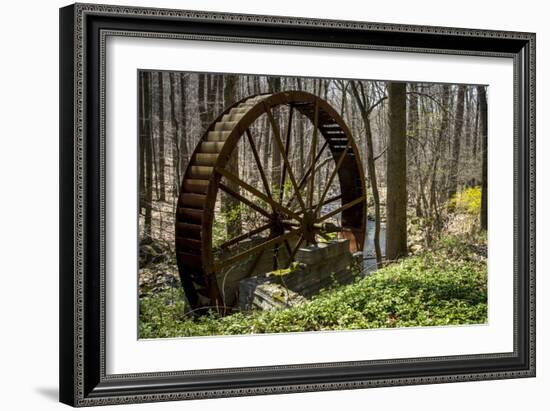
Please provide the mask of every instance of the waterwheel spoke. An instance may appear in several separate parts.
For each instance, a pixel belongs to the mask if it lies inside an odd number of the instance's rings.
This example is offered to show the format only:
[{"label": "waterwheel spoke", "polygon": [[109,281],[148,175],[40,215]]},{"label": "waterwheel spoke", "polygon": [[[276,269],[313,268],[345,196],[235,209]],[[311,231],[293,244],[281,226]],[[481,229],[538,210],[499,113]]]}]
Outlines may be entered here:
[{"label": "waterwheel spoke", "polygon": [[261,164],[261,160],[260,160],[258,152],[249,128],[248,127],[245,131],[247,138],[252,150],[253,156],[261,176],[262,182],[267,196],[273,199],[269,186],[269,184],[264,170]]},{"label": "waterwheel spoke", "polygon": [[272,227],[273,226],[272,221],[268,223],[263,225],[253,230],[238,236],[225,242],[220,245],[220,248],[224,249],[229,247],[262,232]]},{"label": "waterwheel spoke", "polygon": [[290,265],[294,259],[297,251],[300,247],[303,241],[304,241],[304,237],[303,234],[301,234],[295,246],[291,252],[289,258],[289,267]]},{"label": "waterwheel spoke", "polygon": [[286,214],[300,221],[301,221],[301,217],[297,214],[283,205],[278,203],[255,188],[243,181],[241,179],[230,172],[217,166],[214,170],[227,179],[237,184],[257,197],[264,201],[268,203],[273,207]]},{"label": "waterwheel spoke", "polygon": [[327,214],[320,217],[315,221],[320,222],[321,222],[337,214],[342,212],[351,207],[352,207],[361,202],[364,201],[365,197],[366,196],[362,196],[350,202],[349,202],[335,210]]},{"label": "waterwheel spoke", "polygon": [[[289,111],[287,127],[286,131],[285,148],[283,155],[287,158],[289,157],[291,136],[292,122],[294,108],[291,104]],[[284,185],[286,178],[287,162],[284,162],[281,176],[280,185],[281,188],[279,198],[279,202],[283,203],[282,202],[284,197]]]},{"label": "waterwheel spoke", "polygon": [[299,190],[298,185],[295,178],[291,168],[290,163],[286,155],[285,151],[284,146],[281,140],[279,129],[272,114],[270,110],[266,106],[265,110],[272,128],[275,140],[282,155],[283,160],[288,170],[288,175],[294,188],[296,194],[302,208],[305,210],[306,206],[303,200]]},{"label": "waterwheel spoke", "polygon": [[271,219],[271,214],[259,206],[240,194],[224,184],[220,182],[219,187],[225,192],[254,210],[268,218]]},{"label": "waterwheel spoke", "polygon": [[[308,170],[306,172],[302,177],[298,185],[299,189],[302,189],[303,187],[306,183],[310,173],[314,170],[315,165],[319,160],[326,147],[328,146],[328,141],[325,141],[325,142],[318,153],[317,154],[314,161],[314,164],[309,166]],[[290,207],[293,201],[295,200],[296,196],[297,195],[293,194],[286,204],[287,207]]]},{"label": "waterwheel spoke", "polygon": [[315,170],[315,162],[317,145],[318,127],[319,106],[318,99],[315,99],[314,118],[314,125],[312,142],[311,157],[311,166],[312,170],[309,181],[308,198],[308,207],[311,207],[313,202],[313,198]]},{"label": "waterwheel spoke", "polygon": [[263,250],[257,254],[256,255],[253,262],[247,271],[246,277],[250,277],[253,273],[258,264],[265,252],[265,250]]},{"label": "waterwheel spoke", "polygon": [[329,204],[342,198],[342,194],[339,194],[323,201],[322,203],[317,204],[311,208],[316,208],[320,206],[322,209],[322,206]]},{"label": "waterwheel spoke", "polygon": [[274,247],[272,258],[272,270],[274,271],[278,269],[278,258],[279,246],[277,243]]},{"label": "waterwheel spoke", "polygon": [[287,239],[284,241],[285,247],[290,257],[291,251],[292,253],[291,249],[288,239]]},{"label": "waterwheel spoke", "polygon": [[214,263],[213,267],[215,272],[227,266],[232,265],[254,254],[265,250],[270,247],[280,243],[298,233],[301,232],[301,229],[295,229],[276,237],[270,239],[255,246],[254,246],[247,250],[232,256],[224,260],[220,261]]},{"label": "waterwheel spoke", "polygon": [[347,153],[351,146],[349,141],[345,148],[340,155],[338,159],[335,167],[327,182],[324,190],[320,198],[314,214],[317,216],[322,206],[324,199],[329,190],[332,183],[340,168]]}]

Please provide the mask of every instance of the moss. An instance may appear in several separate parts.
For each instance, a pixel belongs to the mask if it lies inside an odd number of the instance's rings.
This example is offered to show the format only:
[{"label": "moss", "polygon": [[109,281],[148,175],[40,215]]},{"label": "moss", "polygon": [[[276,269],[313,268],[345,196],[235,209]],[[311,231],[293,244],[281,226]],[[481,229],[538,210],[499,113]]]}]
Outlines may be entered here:
[{"label": "moss", "polygon": [[271,276],[282,277],[287,275],[293,272],[297,269],[299,265],[298,263],[294,262],[288,268],[271,271],[269,274]]}]

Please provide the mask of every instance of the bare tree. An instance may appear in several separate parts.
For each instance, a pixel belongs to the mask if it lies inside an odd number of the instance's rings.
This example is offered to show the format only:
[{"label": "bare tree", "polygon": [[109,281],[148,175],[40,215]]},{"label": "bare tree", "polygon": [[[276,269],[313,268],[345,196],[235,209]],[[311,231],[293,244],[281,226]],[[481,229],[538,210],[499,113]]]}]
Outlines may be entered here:
[{"label": "bare tree", "polygon": [[487,135],[488,128],[487,127],[487,99],[485,86],[479,86],[477,87],[479,103],[479,117],[482,154],[482,193],[480,217],[480,226],[482,230],[487,230],[488,223],[487,208],[488,204],[487,167],[488,138]]},{"label": "bare tree", "polygon": [[142,95],[140,108],[141,110],[142,126],[140,136],[140,140],[144,147],[144,169],[145,173],[144,180],[144,190],[145,194],[143,199],[145,211],[144,228],[143,238],[151,238],[152,219],[153,185],[153,178],[152,173],[153,169],[152,146],[151,108],[151,72],[141,72]]},{"label": "bare tree", "polygon": [[374,243],[377,265],[380,267],[382,263],[382,254],[380,244],[380,224],[381,220],[380,201],[375,163],[372,132],[369,116],[373,109],[368,98],[368,96],[361,81],[351,81],[350,83],[352,92],[356,102],[360,109],[361,117],[365,127],[365,137],[367,148],[367,169],[372,192],[375,212],[375,222]]},{"label": "bare tree", "polygon": [[[272,165],[271,174],[272,183],[276,188],[279,183],[281,178],[281,153],[279,148],[275,141],[275,138],[271,138]],[[269,82],[269,93],[276,93],[281,91],[281,77],[273,77]],[[280,128],[278,110],[274,109],[273,116],[277,125],[279,125],[279,130]],[[273,130],[270,130],[270,133],[273,133]],[[282,187],[278,187],[277,189],[282,189]]]},{"label": "bare tree", "polygon": [[187,98],[188,74],[184,73],[181,73],[179,78],[180,82],[180,108],[178,121],[180,134],[178,138],[179,156],[179,171],[181,176],[183,176],[187,164],[189,160],[188,134],[187,131]]},{"label": "bare tree", "polygon": [[[239,202],[229,194],[222,193],[222,211],[226,218],[226,230],[228,238],[233,238],[241,234],[242,230],[242,219],[239,207]],[[235,75],[225,75],[225,82],[223,90],[224,106],[226,108],[237,101],[237,93],[238,77]],[[239,176],[239,145],[232,150],[233,151],[226,167],[234,176]],[[239,185],[230,181],[226,181],[227,186],[235,192],[239,193]]]},{"label": "bare tree", "polygon": [[165,148],[164,105],[164,80],[163,82],[164,72],[158,72],[158,87],[159,91],[158,102],[159,106],[158,111],[158,176],[160,196],[160,201],[166,201],[165,190]]},{"label": "bare tree", "polygon": [[387,170],[386,175],[387,179],[386,212],[386,258],[391,261],[407,255],[407,185],[406,154],[406,83],[396,82],[390,82],[388,86],[389,106],[389,136],[387,152]]},{"label": "bare tree", "polygon": [[454,131],[452,146],[452,155],[449,173],[449,180],[448,199],[451,199],[456,193],[458,189],[458,182],[459,162],[460,150],[464,117],[464,102],[466,87],[465,85],[459,85],[458,88],[457,100],[455,116]]}]

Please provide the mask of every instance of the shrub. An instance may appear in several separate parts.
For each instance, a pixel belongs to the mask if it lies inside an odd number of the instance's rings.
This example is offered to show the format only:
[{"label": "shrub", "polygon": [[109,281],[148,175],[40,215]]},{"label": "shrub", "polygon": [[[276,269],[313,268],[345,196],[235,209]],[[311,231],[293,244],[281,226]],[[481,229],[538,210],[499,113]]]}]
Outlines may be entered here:
[{"label": "shrub", "polygon": [[456,211],[473,215],[479,215],[481,208],[481,188],[478,186],[474,187],[468,188],[458,193],[457,193],[450,199],[448,203],[448,207]]}]

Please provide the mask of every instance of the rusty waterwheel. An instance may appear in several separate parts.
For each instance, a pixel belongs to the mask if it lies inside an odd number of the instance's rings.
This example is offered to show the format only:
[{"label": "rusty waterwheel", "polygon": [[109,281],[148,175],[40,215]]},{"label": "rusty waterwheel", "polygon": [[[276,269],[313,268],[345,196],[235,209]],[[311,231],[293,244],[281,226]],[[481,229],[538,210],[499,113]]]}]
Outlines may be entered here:
[{"label": "rusty waterwheel", "polygon": [[[293,260],[298,249],[326,238],[330,235],[348,239],[351,252],[362,250],[365,238],[366,216],[366,197],[364,176],[358,150],[347,126],[339,114],[323,99],[304,91],[287,91],[277,93],[250,96],[230,106],[209,126],[192,154],[181,184],[176,217],[176,252],[180,277],[189,303],[196,312],[212,309],[223,312],[235,305],[238,280],[275,269],[287,267]],[[220,199],[222,193],[248,212],[252,226],[239,225],[237,234],[220,242],[216,240],[217,224],[226,217],[220,217]],[[296,143],[292,141],[297,116],[305,116],[309,122],[306,136],[301,125],[302,136],[308,141],[309,149],[299,165],[296,159]],[[281,170],[274,178],[269,172],[265,157],[260,159],[259,142],[264,148],[267,140],[281,152]],[[246,150],[253,161],[254,176],[236,171],[232,163],[236,152]]]}]

